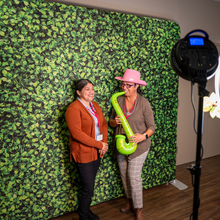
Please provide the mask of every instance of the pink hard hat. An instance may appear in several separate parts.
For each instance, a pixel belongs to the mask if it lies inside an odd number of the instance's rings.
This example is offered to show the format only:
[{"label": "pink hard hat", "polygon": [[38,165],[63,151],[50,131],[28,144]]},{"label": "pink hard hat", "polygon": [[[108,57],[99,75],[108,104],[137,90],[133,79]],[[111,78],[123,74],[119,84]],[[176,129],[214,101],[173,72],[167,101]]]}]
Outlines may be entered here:
[{"label": "pink hard hat", "polygon": [[146,86],[148,84],[145,81],[141,80],[140,79],[140,72],[136,71],[137,70],[127,69],[124,74],[123,77],[115,77],[115,79],[117,79],[121,81],[132,82],[132,83],[136,83],[142,86]]}]

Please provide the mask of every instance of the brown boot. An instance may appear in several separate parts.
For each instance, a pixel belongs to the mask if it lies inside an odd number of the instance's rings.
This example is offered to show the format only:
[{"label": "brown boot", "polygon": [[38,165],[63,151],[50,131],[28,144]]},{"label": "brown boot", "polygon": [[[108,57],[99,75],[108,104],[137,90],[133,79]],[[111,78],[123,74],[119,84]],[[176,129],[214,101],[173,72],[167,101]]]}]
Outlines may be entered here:
[{"label": "brown boot", "polygon": [[133,207],[133,203],[131,198],[129,198],[126,203],[120,210],[122,213],[125,213],[129,211],[130,209],[131,211]]},{"label": "brown boot", "polygon": [[145,220],[143,208],[139,208],[141,209],[135,209],[136,216],[136,220]]}]

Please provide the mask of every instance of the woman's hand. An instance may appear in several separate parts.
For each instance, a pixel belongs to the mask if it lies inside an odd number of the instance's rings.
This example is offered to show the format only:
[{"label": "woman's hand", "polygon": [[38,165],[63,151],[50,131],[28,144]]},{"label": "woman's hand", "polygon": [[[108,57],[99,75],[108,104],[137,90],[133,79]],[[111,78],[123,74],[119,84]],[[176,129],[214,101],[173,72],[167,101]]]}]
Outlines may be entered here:
[{"label": "woman's hand", "polygon": [[121,123],[120,117],[122,116],[116,116],[115,119],[110,120],[110,124],[112,127],[116,127],[118,124],[122,124]]},{"label": "woman's hand", "polygon": [[116,116],[115,119],[115,123],[118,124],[116,125],[121,124],[121,118],[120,120],[121,116]]},{"label": "woman's hand", "polygon": [[103,156],[108,150],[108,144],[103,142],[102,141],[103,146],[102,150],[99,150],[100,157],[101,156]]},{"label": "woman's hand", "polygon": [[127,139],[129,139],[129,142],[138,144],[139,143],[146,139],[145,135],[137,133],[135,134],[133,135],[135,136],[131,136]]}]

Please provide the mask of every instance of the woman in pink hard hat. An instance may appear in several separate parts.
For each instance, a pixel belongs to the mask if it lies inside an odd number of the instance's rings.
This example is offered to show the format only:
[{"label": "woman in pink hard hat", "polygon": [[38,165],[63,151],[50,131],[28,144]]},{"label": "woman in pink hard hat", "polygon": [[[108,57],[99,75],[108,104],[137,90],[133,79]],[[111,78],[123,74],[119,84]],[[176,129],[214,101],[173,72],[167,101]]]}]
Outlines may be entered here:
[{"label": "woman in pink hard hat", "polygon": [[[137,148],[135,152],[129,155],[123,155],[118,152],[114,145],[114,155],[117,156],[118,161],[122,180],[125,192],[127,199],[126,204],[119,210],[125,213],[134,208],[136,216],[136,220],[144,220],[143,203],[142,176],[141,176],[143,165],[147,157],[151,143],[150,136],[155,132],[155,126],[153,113],[150,105],[147,99],[146,99],[139,94],[140,90],[140,86],[145,86],[146,82],[140,79],[140,72],[131,69],[127,69],[122,77],[114,77],[121,81],[121,86],[123,91],[125,91],[125,96],[119,96],[117,100],[121,108],[124,113],[131,128],[134,134],[133,138],[132,136],[133,142],[137,142]],[[115,128],[116,126],[115,135],[121,134],[125,135],[125,132],[121,124],[120,120],[120,116],[116,115],[114,108],[110,117],[110,125]]]}]

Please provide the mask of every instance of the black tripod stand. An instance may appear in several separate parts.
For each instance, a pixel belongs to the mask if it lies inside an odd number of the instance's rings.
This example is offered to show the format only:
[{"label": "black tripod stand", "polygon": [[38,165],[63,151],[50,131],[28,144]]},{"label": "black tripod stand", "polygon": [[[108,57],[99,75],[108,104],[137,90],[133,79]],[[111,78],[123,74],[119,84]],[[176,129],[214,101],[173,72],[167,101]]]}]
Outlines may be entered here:
[{"label": "black tripod stand", "polygon": [[203,122],[203,100],[204,96],[208,96],[209,92],[206,89],[205,90],[207,81],[205,72],[201,75],[205,77],[201,77],[198,83],[199,95],[199,100],[198,119],[197,136],[197,140],[196,159],[196,164],[188,169],[190,170],[191,174],[195,176],[194,180],[194,191],[193,208],[193,212],[190,217],[190,220],[193,215],[193,220],[197,220],[198,218],[198,210],[200,205],[199,190],[200,184],[201,168],[200,164],[202,157],[201,153],[202,147],[202,142]]}]

